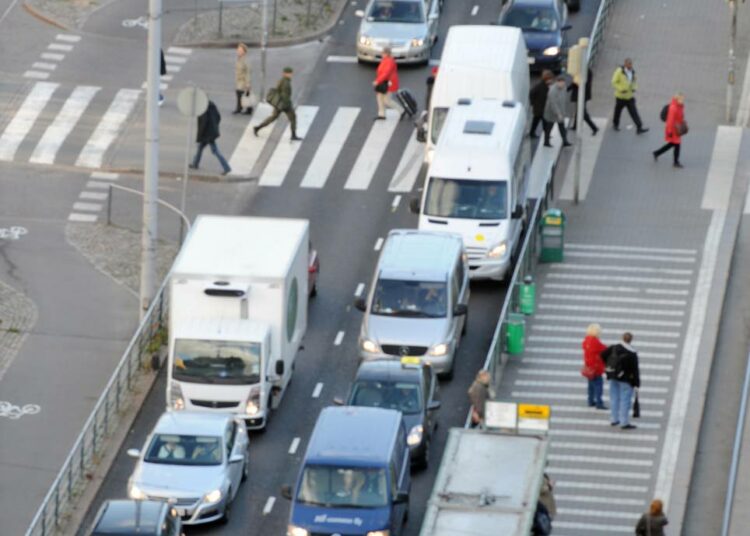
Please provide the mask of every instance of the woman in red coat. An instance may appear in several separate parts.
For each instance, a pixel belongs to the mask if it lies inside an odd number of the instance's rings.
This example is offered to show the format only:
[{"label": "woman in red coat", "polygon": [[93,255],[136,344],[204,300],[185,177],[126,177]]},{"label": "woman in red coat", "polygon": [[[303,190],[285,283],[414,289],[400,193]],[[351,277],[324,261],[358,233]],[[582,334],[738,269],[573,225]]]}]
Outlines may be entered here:
[{"label": "woman in red coat", "polygon": [[373,84],[376,94],[376,98],[378,109],[378,114],[375,119],[378,120],[385,120],[385,108],[399,109],[397,105],[391,100],[390,94],[399,90],[399,82],[396,62],[391,55],[391,49],[387,46],[383,51],[383,58],[377,67],[376,76]]},{"label": "woman in red coat", "polygon": [[683,167],[679,160],[681,143],[681,132],[686,132],[686,123],[684,119],[684,96],[678,92],[672,99],[668,109],[665,128],[665,138],[666,144],[657,150],[653,152],[654,160],[657,160],[660,155],[674,148],[674,161],[673,166],[677,168]]},{"label": "woman in red coat", "polygon": [[599,324],[590,324],[587,329],[586,336],[582,342],[584,366],[581,373],[588,379],[588,405],[592,407],[596,406],[597,409],[607,409],[602,400],[603,386],[603,375],[605,371],[605,365],[600,353],[607,348],[599,338],[601,331]]}]

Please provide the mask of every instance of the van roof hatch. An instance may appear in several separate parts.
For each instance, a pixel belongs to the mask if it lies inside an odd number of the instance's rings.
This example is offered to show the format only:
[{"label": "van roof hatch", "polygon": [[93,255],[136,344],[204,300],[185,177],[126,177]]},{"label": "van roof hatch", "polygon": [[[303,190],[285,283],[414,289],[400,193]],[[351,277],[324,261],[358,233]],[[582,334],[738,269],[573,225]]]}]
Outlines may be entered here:
[{"label": "van roof hatch", "polygon": [[489,121],[473,120],[468,120],[465,124],[464,129],[464,133],[468,134],[472,134],[491,135],[494,127],[494,122]]}]

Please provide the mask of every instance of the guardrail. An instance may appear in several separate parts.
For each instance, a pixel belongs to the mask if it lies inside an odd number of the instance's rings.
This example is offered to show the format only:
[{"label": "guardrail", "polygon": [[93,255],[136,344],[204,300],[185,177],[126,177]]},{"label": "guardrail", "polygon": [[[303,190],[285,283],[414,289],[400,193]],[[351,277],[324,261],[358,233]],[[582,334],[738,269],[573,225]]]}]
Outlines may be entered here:
[{"label": "guardrail", "polygon": [[602,44],[605,29],[608,21],[614,4],[616,0],[601,0],[590,36],[589,40],[588,57],[588,67],[592,67]]},{"label": "guardrail", "polygon": [[168,307],[167,276],[162,283],[158,293],[150,306],[74,444],[61,469],[26,532],[26,536],[46,536],[55,534],[67,517],[66,510],[84,489],[90,478],[90,472],[99,461],[100,454],[108,437],[117,426],[123,410],[128,403],[128,397],[141,374],[153,367],[152,357],[155,352],[159,351],[165,339],[166,321]]}]

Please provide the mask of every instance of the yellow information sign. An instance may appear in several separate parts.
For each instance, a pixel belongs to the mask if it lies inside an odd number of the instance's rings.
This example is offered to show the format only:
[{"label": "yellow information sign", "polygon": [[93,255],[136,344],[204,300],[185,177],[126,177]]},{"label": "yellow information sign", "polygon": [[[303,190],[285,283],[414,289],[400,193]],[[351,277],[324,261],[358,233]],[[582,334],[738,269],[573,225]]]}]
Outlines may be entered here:
[{"label": "yellow information sign", "polygon": [[558,226],[562,225],[562,217],[546,216],[545,219],[545,224],[552,226]]},{"label": "yellow information sign", "polygon": [[549,420],[550,416],[550,406],[546,405],[518,404],[518,415],[519,419],[540,419]]}]

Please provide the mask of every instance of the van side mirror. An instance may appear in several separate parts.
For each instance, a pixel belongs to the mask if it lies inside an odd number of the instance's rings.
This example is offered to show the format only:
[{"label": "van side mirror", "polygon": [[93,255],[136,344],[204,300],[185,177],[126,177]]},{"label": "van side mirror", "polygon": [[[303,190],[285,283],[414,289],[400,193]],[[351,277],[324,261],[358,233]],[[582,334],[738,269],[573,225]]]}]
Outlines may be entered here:
[{"label": "van side mirror", "polygon": [[394,498],[393,503],[396,504],[403,504],[408,503],[409,499],[409,495],[408,492],[398,492]]},{"label": "van side mirror", "polygon": [[420,210],[420,199],[418,198],[412,198],[409,203],[410,211],[415,214],[419,214]]},{"label": "van side mirror", "polygon": [[512,213],[512,218],[514,219],[518,219],[522,217],[523,215],[523,208],[521,204],[517,204],[515,208]]},{"label": "van side mirror", "polygon": [[441,406],[441,402],[437,400],[433,400],[429,402],[427,409],[430,411],[438,410]]},{"label": "van side mirror", "polygon": [[339,397],[335,397],[333,400],[334,405],[341,406],[345,405],[344,404],[344,402],[343,398]]},{"label": "van side mirror", "polygon": [[275,370],[276,374],[280,376],[284,374],[285,366],[283,365],[285,365],[283,360],[277,360],[275,366]]},{"label": "van side mirror", "polygon": [[355,300],[354,304],[357,309],[363,312],[367,311],[366,310],[366,305],[365,298],[363,297],[357,297]]},{"label": "van side mirror", "polygon": [[288,500],[292,500],[292,489],[291,485],[286,484],[281,486],[281,496],[286,499]]},{"label": "van side mirror", "polygon": [[364,16],[364,10],[356,10],[354,14],[355,14],[355,16],[359,18],[363,18]]},{"label": "van side mirror", "polygon": [[468,308],[466,304],[456,304],[453,310],[453,315],[456,316],[462,316],[467,314],[468,310]]}]

